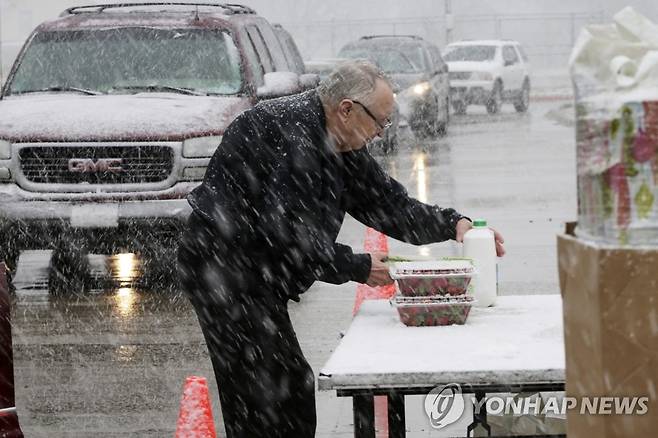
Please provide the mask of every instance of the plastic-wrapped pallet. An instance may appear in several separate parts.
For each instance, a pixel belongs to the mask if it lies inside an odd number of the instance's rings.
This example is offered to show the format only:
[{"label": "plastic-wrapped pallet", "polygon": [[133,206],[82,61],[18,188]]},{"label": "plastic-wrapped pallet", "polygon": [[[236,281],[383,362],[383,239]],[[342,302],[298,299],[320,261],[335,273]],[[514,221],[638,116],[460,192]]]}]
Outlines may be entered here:
[{"label": "plastic-wrapped pallet", "polygon": [[579,217],[576,233],[579,237],[602,243],[627,245],[658,245],[658,88],[658,26],[628,7],[614,15],[614,24],[586,26],[577,41],[570,59],[570,65],[576,100],[576,127]]}]

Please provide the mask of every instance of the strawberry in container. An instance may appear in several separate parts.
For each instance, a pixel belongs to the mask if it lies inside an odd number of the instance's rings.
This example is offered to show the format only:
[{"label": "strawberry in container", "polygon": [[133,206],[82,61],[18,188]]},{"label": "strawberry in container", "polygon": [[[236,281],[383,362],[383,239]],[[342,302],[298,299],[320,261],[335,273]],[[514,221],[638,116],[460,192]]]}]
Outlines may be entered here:
[{"label": "strawberry in container", "polygon": [[466,321],[472,306],[475,301],[473,297],[468,295],[457,297],[450,296],[416,297],[409,297],[399,296],[391,300],[391,304],[397,309],[401,322],[408,326],[428,326],[463,325]]},{"label": "strawberry in container", "polygon": [[443,259],[445,260],[431,261],[399,262],[394,264],[390,269],[391,277],[396,280],[401,295],[410,297],[419,296],[440,296],[447,295],[454,296],[465,295],[472,278],[476,273],[471,259]]},{"label": "strawberry in container", "polygon": [[472,260],[464,258],[447,258],[442,260],[432,261],[401,261],[393,264],[390,269],[391,277],[395,279],[400,293],[390,303],[397,309],[401,322],[408,326],[440,326],[465,323],[471,308],[475,300],[468,292],[468,287],[475,272]]}]

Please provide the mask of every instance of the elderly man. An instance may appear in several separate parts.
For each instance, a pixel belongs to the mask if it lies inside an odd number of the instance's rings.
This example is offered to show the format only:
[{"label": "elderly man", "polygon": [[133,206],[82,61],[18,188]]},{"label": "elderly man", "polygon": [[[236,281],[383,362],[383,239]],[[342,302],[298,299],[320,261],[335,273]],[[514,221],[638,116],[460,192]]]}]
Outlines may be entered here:
[{"label": "elderly man", "polygon": [[[188,196],[193,210],[179,253],[182,285],[196,311],[207,344],[218,385],[227,437],[314,437],[316,421],[313,371],[304,357],[288,315],[287,301],[295,300],[317,280],[338,284],[354,281],[374,286],[392,283],[381,253],[357,254],[349,247],[335,242],[346,212],[365,224],[404,242],[423,244],[461,238],[472,223],[454,210],[427,205],[409,197],[403,187],[382,170],[363,146],[387,129],[395,101],[390,82],[375,66],[363,60],[342,64],[314,91],[261,103],[237,117],[229,126],[209,166],[203,183]],[[497,235],[499,255],[503,252],[501,236]]]}]

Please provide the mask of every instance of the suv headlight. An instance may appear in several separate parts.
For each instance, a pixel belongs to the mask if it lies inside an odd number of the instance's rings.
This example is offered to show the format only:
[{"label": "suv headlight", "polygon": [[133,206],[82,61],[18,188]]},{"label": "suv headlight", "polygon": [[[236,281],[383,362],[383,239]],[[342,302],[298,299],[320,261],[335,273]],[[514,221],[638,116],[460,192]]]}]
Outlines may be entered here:
[{"label": "suv headlight", "polygon": [[428,82],[423,82],[413,86],[413,90],[414,94],[419,95],[423,95],[429,91],[431,87],[430,83]]},{"label": "suv headlight", "polygon": [[10,159],[11,157],[11,143],[5,140],[0,140],[0,159]]},{"label": "suv headlight", "polygon": [[205,137],[201,137],[184,140],[183,145],[183,156],[186,158],[202,158],[211,157],[221,142],[223,136],[209,136]]}]

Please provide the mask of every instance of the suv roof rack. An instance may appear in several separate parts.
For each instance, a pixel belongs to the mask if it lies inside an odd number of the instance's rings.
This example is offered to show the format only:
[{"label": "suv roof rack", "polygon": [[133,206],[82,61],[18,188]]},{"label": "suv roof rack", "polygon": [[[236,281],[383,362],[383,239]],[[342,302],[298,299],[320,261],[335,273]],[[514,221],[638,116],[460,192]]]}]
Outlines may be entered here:
[{"label": "suv roof rack", "polygon": [[114,9],[145,6],[193,6],[215,7],[223,9],[224,12],[228,14],[256,14],[255,10],[246,6],[235,4],[207,3],[200,2],[196,3],[172,2],[144,2],[142,3],[129,3],[107,4],[103,4],[79,6],[68,8],[60,14],[60,17],[70,15],[86,13],[100,13],[108,9]]},{"label": "suv roof rack", "polygon": [[364,40],[380,38],[388,38],[392,37],[401,38],[408,38],[418,40],[422,40],[423,38],[417,35],[392,35],[383,34],[379,35],[371,35],[363,36],[359,39]]}]

